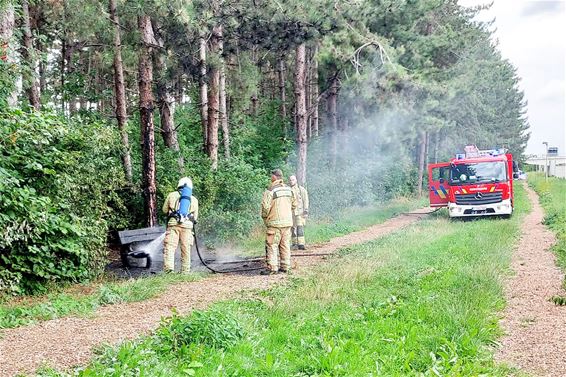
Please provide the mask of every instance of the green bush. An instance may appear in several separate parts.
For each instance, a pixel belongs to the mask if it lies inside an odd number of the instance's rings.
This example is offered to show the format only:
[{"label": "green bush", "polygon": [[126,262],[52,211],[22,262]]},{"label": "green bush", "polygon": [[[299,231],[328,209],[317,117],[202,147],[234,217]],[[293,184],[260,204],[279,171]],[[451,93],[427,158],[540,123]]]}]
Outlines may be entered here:
[{"label": "green bush", "polygon": [[384,202],[395,197],[411,195],[414,191],[417,174],[416,170],[412,164],[399,148],[385,151],[368,129],[355,132],[338,143],[338,152],[336,162],[336,168],[333,168],[329,156],[329,147],[330,141],[324,137],[309,146],[308,180],[307,187],[311,204],[311,215],[316,216],[334,215],[342,209],[357,206],[365,206],[379,202]]},{"label": "green bush", "polygon": [[[0,108],[7,106],[7,99],[11,94],[14,89],[14,79],[17,75],[17,68],[15,64],[0,59]],[[0,0],[0,11],[2,7],[2,2]]]},{"label": "green bush", "polygon": [[2,156],[0,166],[0,293],[20,293],[42,291],[48,282],[67,281],[72,282],[81,281],[95,276],[101,272],[106,262],[106,241],[109,217],[118,217],[117,211],[111,216],[111,207],[118,207],[121,200],[115,193],[123,183],[116,132],[113,128],[102,122],[79,117],[68,120],[51,113],[29,113],[18,110],[1,110],[0,115],[0,143]]},{"label": "green bush", "polygon": [[293,147],[291,140],[292,135],[285,136],[283,129],[286,121],[280,117],[279,110],[279,103],[275,101],[269,101],[261,107],[257,116],[251,116],[243,114],[233,120],[234,126],[232,130],[232,148],[233,154],[239,156],[255,167],[263,170],[268,171],[274,168],[281,168],[288,156],[289,152]]},{"label": "green bush", "polygon": [[172,352],[181,352],[189,346],[203,346],[215,349],[228,349],[238,342],[244,336],[243,329],[237,319],[227,312],[212,309],[207,311],[194,311],[189,317],[182,317],[175,315],[165,320],[156,332],[156,336],[160,343],[161,350],[167,353]]},{"label": "green bush", "polygon": [[[185,165],[183,170],[179,170],[176,153],[164,147],[161,138],[157,138],[157,150],[156,154],[158,190],[158,204],[161,205],[167,194],[175,189],[179,177],[186,175],[192,178],[194,186],[194,194],[199,201],[200,220],[198,227],[199,234],[207,239],[207,243],[221,242],[245,237],[260,221],[259,210],[261,195],[269,181],[268,171],[271,166],[282,164],[280,143],[269,144],[264,133],[272,126],[262,121],[272,121],[273,113],[269,107],[255,121],[250,117],[241,118],[241,122],[250,122],[244,128],[234,127],[232,141],[234,156],[229,159],[220,158],[218,169],[214,172],[210,168],[210,161],[202,151],[200,142],[202,138],[198,109],[187,105],[179,108],[175,114],[176,123],[180,124],[178,136]],[[263,147],[257,145],[258,153],[254,143],[262,140]],[[265,158],[254,157],[254,151]],[[162,223],[166,218],[162,217]],[[263,131],[258,131],[257,127]]]}]

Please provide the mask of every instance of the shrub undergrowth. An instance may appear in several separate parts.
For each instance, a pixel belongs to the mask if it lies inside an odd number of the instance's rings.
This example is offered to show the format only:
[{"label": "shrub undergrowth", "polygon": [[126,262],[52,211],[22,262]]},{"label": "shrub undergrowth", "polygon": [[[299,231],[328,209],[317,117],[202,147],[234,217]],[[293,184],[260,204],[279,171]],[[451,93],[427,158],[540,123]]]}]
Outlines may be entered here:
[{"label": "shrub undergrowth", "polygon": [[[500,331],[499,314],[504,305],[502,277],[507,275],[512,251],[520,230],[520,221],[528,207],[524,191],[519,186],[516,191],[516,215],[509,219],[487,218],[470,221],[449,220],[444,210],[404,230],[368,243],[343,250],[341,254],[307,276],[294,278],[289,285],[276,287],[252,299],[243,299],[216,304],[193,331],[213,339],[218,336],[218,327],[209,325],[219,311],[241,325],[242,333],[229,348],[218,348],[192,338],[182,357],[176,352],[163,353],[154,341],[164,330],[166,339],[175,337],[186,328],[185,323],[196,324],[193,316],[165,322],[155,335],[104,350],[104,354],[89,365],[76,371],[79,376],[157,375],[182,376],[370,376],[509,375],[510,369],[496,364],[492,356]],[[48,375],[62,375],[52,371]]]}]

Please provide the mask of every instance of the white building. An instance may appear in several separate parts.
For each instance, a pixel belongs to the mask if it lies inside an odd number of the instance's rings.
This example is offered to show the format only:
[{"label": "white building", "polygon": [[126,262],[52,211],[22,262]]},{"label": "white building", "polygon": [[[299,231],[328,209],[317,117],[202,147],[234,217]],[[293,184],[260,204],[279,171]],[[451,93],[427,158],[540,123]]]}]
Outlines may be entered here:
[{"label": "white building", "polygon": [[546,163],[548,174],[549,176],[553,176],[561,178],[566,178],[566,156],[543,156],[533,156],[528,158],[526,162],[527,164],[535,166],[536,171],[544,172],[546,170],[544,168]]}]

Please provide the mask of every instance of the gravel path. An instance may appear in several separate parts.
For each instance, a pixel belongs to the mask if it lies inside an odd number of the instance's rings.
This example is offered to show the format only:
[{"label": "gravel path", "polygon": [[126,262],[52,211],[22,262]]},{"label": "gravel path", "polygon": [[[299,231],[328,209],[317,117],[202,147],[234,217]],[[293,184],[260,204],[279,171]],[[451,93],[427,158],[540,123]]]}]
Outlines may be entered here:
[{"label": "gravel path", "polygon": [[[185,314],[195,309],[202,309],[214,302],[232,297],[239,292],[257,289],[264,289],[286,280],[286,275],[262,276],[255,274],[227,274],[212,276],[201,281],[176,284],[158,297],[141,302],[111,305],[101,308],[91,318],[69,317],[47,321],[24,327],[2,330],[0,334],[0,376],[11,376],[21,373],[33,373],[39,366],[46,365],[59,369],[64,369],[87,363],[93,356],[93,348],[105,344],[115,344],[147,334],[157,327],[162,317],[170,316],[173,308],[180,314]],[[340,248],[369,241],[392,232],[417,221],[425,216],[429,209],[425,208],[415,211],[418,215],[402,215],[364,230],[336,238],[325,244],[312,247],[311,251],[319,253],[333,252]],[[314,264],[321,262],[324,257],[296,258],[296,274],[300,274]]]},{"label": "gravel path", "polygon": [[522,225],[522,235],[518,246],[513,255],[512,268],[516,273],[506,284],[507,305],[501,323],[506,335],[502,338],[501,347],[496,356],[497,360],[519,368],[526,372],[539,376],[566,376],[566,306],[557,306],[548,300],[555,294],[565,294],[562,285],[564,275],[556,265],[554,255],[549,249],[555,242],[555,236],[542,223],[544,215],[535,192],[527,187],[529,197],[533,207],[532,212],[526,216]]}]

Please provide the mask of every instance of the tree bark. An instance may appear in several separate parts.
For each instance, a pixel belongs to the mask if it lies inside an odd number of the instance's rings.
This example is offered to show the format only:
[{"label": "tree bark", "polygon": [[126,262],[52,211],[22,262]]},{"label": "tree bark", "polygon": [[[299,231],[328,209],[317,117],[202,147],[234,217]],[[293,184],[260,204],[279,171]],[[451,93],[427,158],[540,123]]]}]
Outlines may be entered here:
[{"label": "tree bark", "polygon": [[121,35],[119,19],[116,13],[116,0],[109,0],[109,7],[110,19],[114,28],[114,57],[113,61],[114,77],[115,115],[117,122],[122,145],[121,146],[121,158],[125,176],[127,183],[132,183],[132,171],[129,140],[127,129],[127,106],[125,90],[125,82],[124,78],[122,57],[121,50]]},{"label": "tree bark", "polygon": [[200,93],[200,110],[202,127],[203,141],[203,150],[208,152],[208,96],[207,79],[206,56],[206,42],[203,36],[199,40],[200,47],[199,48],[199,55],[200,75],[199,79]]},{"label": "tree bark", "polygon": [[250,114],[250,115],[255,116],[257,115],[259,106],[259,99],[257,93],[258,92],[254,92],[250,98],[251,103]]},{"label": "tree bark", "polygon": [[152,27],[150,17],[146,15],[138,16],[138,25],[141,36],[141,44],[139,52],[139,75],[138,79],[139,91],[139,105],[141,133],[142,165],[142,186],[144,195],[145,213],[147,226],[151,227],[157,224],[156,170],[155,163],[155,142],[153,116],[154,101],[152,92],[153,70],[151,58],[152,54],[152,49],[151,45],[156,45]]},{"label": "tree bark", "polygon": [[318,75],[318,62],[317,57],[318,51],[318,47],[315,47],[313,58],[312,69],[312,104],[313,108],[312,113],[312,130],[313,136],[318,137],[319,135],[319,98]]},{"label": "tree bark", "polygon": [[43,43],[39,41],[38,42],[38,50],[41,56],[39,60],[39,80],[40,92],[40,96],[45,94],[47,90],[47,67],[46,65],[44,56],[45,52],[45,47]]},{"label": "tree bark", "polygon": [[30,104],[34,109],[39,110],[41,106],[40,99],[39,86],[36,75],[36,54],[33,45],[33,38],[31,29],[29,8],[29,4],[27,0],[21,0],[22,14],[22,29],[23,45],[21,50],[23,59],[27,64],[29,71],[29,77],[24,82],[24,89]]},{"label": "tree bark", "polygon": [[419,143],[419,148],[418,171],[418,175],[417,192],[419,197],[422,196],[423,190],[423,178],[425,162],[426,148],[426,143],[427,133],[423,131],[420,136],[421,139]]},{"label": "tree bark", "polygon": [[221,25],[219,29],[218,54],[220,58],[220,66],[219,89],[219,105],[220,121],[222,129],[223,137],[224,154],[226,159],[230,159],[230,132],[228,118],[228,112],[226,90],[226,67],[225,60],[223,56],[223,29]]},{"label": "tree bark", "polygon": [[[65,115],[66,110],[65,91],[65,72],[66,66],[67,46],[67,42],[65,36],[65,30],[63,30],[64,35],[61,41],[61,51],[60,74],[60,85],[61,107],[62,111]],[[97,73],[98,76],[98,70]]]},{"label": "tree bark", "polygon": [[184,95],[183,86],[183,80],[181,74],[178,74],[174,86],[174,98],[177,105],[182,104],[183,102],[183,93]]},{"label": "tree bark", "polygon": [[330,146],[331,164],[334,169],[336,167],[337,153],[338,124],[337,109],[337,100],[339,89],[339,84],[337,75],[334,75],[331,84],[329,91],[328,98],[328,108],[330,124]]},{"label": "tree bark", "polygon": [[[81,73],[82,77],[89,78],[90,76],[88,71],[89,67],[86,62],[88,57],[86,56],[86,52],[81,49],[79,52],[78,67]],[[89,85],[91,84],[90,80],[85,79],[84,82],[81,94],[79,96],[79,110],[86,110],[88,106],[87,105],[87,98],[85,94],[89,91]]]},{"label": "tree bark", "polygon": [[424,160],[425,168],[429,161],[430,147],[430,134],[429,132],[425,132],[425,158]]},{"label": "tree bark", "polygon": [[[218,160],[218,140],[219,118],[219,97],[220,75],[220,68],[217,62],[214,65],[210,66],[208,74],[209,78],[208,102],[208,155],[211,161],[211,166],[213,170],[217,170]],[[213,27],[210,43],[210,50],[213,54],[218,52],[218,45],[221,38],[221,27],[217,25]]]},{"label": "tree bark", "polygon": [[434,152],[434,163],[438,163],[438,152],[440,140],[440,132],[438,129],[435,133],[435,137]]},{"label": "tree bark", "polygon": [[[250,104],[250,115],[255,117],[257,115],[259,106],[258,88],[257,84],[256,84],[250,98],[251,103]],[[252,49],[251,52],[251,59],[254,65],[254,66],[258,67],[258,57],[257,59],[258,52],[258,48],[256,44]],[[261,78],[261,69],[259,69],[259,75]]]},{"label": "tree bark", "polygon": [[286,68],[284,55],[279,59],[277,72],[278,76],[278,81],[280,104],[280,114],[283,121],[283,129],[285,136],[287,132],[286,125],[287,112],[286,105],[286,93],[285,74]]},{"label": "tree bark", "polygon": [[[312,61],[311,56],[310,49],[307,49],[306,55],[305,70],[305,95],[306,109],[310,110],[312,103],[312,92],[311,88],[312,70]],[[312,114],[307,110],[307,140],[310,140],[312,136]]]},{"label": "tree bark", "polygon": [[[14,6],[9,2],[0,7],[0,58],[8,62],[14,62],[13,55],[13,48],[12,43],[15,21]],[[17,104],[17,97],[16,80],[12,79],[10,83],[10,92],[6,97],[8,107],[15,107]]]},{"label": "tree bark", "polygon": [[[153,63],[158,74],[156,81],[157,103],[159,109],[161,134],[164,141],[165,146],[178,153],[178,165],[182,173],[184,166],[184,160],[180,153],[180,148],[174,123],[175,100],[168,87],[166,71],[167,69],[165,55],[159,50],[153,50]],[[156,40],[159,46],[163,49],[165,44],[162,36],[156,35]],[[154,30],[158,29],[156,26]]]},{"label": "tree bark", "polygon": [[297,121],[297,142],[299,151],[298,152],[297,179],[300,185],[304,185],[306,181],[307,149],[307,122],[306,99],[306,91],[305,87],[306,75],[306,53],[305,44],[304,43],[297,46],[296,51],[295,80],[296,117]]}]

